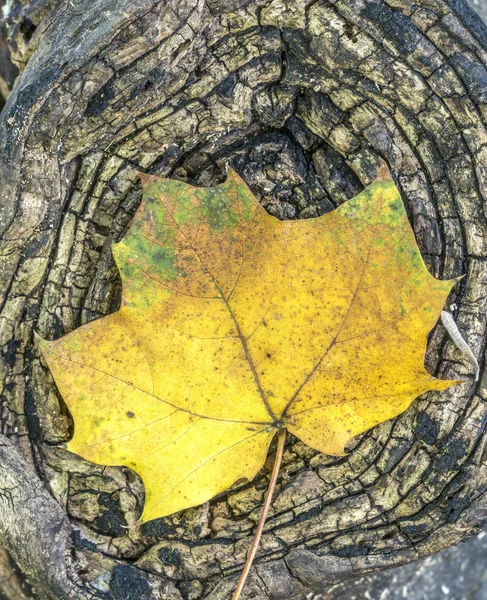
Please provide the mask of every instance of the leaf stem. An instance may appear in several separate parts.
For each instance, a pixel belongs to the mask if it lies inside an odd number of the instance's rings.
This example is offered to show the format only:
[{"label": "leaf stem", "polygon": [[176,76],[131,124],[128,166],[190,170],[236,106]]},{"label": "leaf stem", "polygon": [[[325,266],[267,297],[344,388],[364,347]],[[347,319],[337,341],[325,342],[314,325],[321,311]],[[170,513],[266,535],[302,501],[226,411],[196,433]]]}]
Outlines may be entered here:
[{"label": "leaf stem", "polygon": [[268,488],[266,493],[265,500],[259,520],[256,533],[247,557],[246,563],[239,580],[235,591],[232,600],[238,600],[245,584],[255,556],[257,551],[272,500],[273,494],[281,464],[286,437],[286,428],[279,429],[276,453],[272,472]]}]

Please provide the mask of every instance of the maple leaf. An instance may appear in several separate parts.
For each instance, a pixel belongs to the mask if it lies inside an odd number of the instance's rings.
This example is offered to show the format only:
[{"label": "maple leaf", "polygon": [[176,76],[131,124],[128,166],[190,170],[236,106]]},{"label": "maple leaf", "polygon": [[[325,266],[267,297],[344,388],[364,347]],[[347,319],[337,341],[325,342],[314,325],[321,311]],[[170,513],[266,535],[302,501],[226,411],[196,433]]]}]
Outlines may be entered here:
[{"label": "maple leaf", "polygon": [[203,503],[242,478],[252,479],[262,466],[275,432],[287,430],[320,452],[342,456],[346,443],[355,435],[404,411],[415,397],[428,390],[442,390],[457,382],[434,379],[423,367],[427,335],[435,323],[454,281],[439,281],[427,273],[397,189],[389,177],[376,182],[331,213],[318,218],[282,222],[267,214],[238,175],[230,169],[226,182],[213,188],[197,188],[182,182],[143,175],[144,198],[127,236],[112,248],[124,284],[121,310],[84,326],[53,342],[42,341],[42,351],[74,419],[75,433],[68,449],[97,464],[128,466],[140,475],[145,485],[146,499],[142,522]]}]

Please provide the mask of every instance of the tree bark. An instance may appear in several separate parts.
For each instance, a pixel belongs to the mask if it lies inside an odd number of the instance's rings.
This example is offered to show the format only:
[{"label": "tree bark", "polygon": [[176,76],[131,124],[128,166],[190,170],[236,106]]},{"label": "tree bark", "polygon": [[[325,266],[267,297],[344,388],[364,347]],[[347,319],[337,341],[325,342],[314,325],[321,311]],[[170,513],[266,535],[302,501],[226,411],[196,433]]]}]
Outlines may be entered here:
[{"label": "tree bark", "polygon": [[[109,249],[124,233],[142,196],[136,172],[145,171],[208,186],[222,180],[226,161],[246,180],[266,209],[279,218],[307,218],[330,211],[373,180],[381,157],[390,165],[430,272],[441,279],[464,275],[447,304],[482,367],[478,383],[440,324],[432,333],[427,354],[428,370],[441,378],[465,378],[468,382],[441,394],[430,393],[415,401],[408,412],[355,439],[346,458],[322,456],[294,439],[287,445],[278,490],[244,598],[259,600],[299,598],[326,590],[327,584],[422,558],[456,543],[478,530],[487,518],[485,324],[487,297],[487,29],[462,0],[162,0],[9,1],[6,26],[10,53],[21,74],[0,116],[0,345],[1,349],[0,542],[29,580],[39,598],[224,600],[230,597],[252,540],[273,457],[254,481],[240,485],[203,506],[146,524],[141,531],[126,527],[137,519],[143,502],[143,484],[129,469],[95,466],[67,453],[62,444],[71,437],[72,423],[35,344],[34,331],[51,340],[118,308],[121,284]],[[0,574],[9,561],[1,557]]]}]

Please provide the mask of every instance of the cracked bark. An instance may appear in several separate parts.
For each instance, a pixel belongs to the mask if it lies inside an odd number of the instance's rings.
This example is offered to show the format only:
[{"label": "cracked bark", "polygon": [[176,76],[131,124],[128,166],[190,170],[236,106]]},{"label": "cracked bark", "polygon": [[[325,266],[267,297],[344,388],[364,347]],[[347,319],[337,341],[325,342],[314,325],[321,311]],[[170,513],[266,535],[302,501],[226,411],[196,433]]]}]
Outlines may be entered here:
[{"label": "cracked bark", "polygon": [[8,2],[7,33],[10,55],[22,73],[0,117],[0,231],[0,345],[1,349],[0,540],[41,598],[223,600],[231,596],[255,528],[273,456],[255,481],[234,489],[203,506],[146,524],[139,534],[125,527],[140,514],[144,486],[130,470],[93,466],[63,450],[73,425],[34,344],[33,331],[51,339],[118,308],[120,283],[109,246],[122,236],[142,195],[135,171],[142,170],[209,186],[221,180],[226,160],[240,173],[269,212],[281,218],[303,218],[324,213],[357,193],[374,178],[380,156],[388,162],[404,199],[425,261],[434,276],[445,278],[466,274],[449,301],[458,324],[482,366],[478,383],[440,324],[430,337],[427,367],[440,377],[466,377],[470,384],[416,400],[406,413],[355,440],[346,459],[322,456],[293,440],[287,447],[276,497],[245,597],[260,600],[300,597],[325,590],[327,584],[424,557],[466,538],[486,521],[485,360],[487,285],[487,221],[485,212],[487,167],[487,30],[462,0],[375,0],[184,0],[126,0]]}]

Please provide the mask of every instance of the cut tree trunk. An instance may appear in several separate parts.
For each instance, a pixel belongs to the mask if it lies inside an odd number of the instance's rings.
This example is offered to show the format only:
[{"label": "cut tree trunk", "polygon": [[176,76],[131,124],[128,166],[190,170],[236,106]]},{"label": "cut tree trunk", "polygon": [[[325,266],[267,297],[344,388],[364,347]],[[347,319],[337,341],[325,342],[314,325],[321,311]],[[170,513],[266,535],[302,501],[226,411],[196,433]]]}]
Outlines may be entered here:
[{"label": "cut tree trunk", "polygon": [[443,378],[465,377],[466,384],[419,398],[405,414],[355,439],[346,458],[325,457],[293,439],[287,444],[277,494],[244,598],[259,600],[299,598],[322,592],[333,582],[419,559],[456,543],[478,530],[487,518],[485,342],[487,291],[487,29],[462,0],[162,0],[12,1],[7,4],[7,38],[11,56],[21,73],[0,117],[0,295],[1,398],[0,473],[0,541],[10,555],[0,554],[0,588],[6,597],[21,580],[3,576],[12,560],[28,579],[39,599],[212,600],[229,599],[253,536],[273,457],[253,482],[242,484],[201,507],[146,524],[141,531],[126,527],[136,521],[143,503],[143,484],[129,469],[95,466],[66,452],[63,445],[72,433],[72,422],[39,355],[33,332],[51,340],[118,308],[121,286],[109,248],[125,231],[142,196],[136,171],[155,173],[209,186],[222,180],[227,162],[244,178],[270,214],[286,219],[312,217],[331,210],[372,182],[381,158],[387,161],[403,197],[427,266],[437,278],[464,276],[447,304],[482,367],[479,382],[440,324],[431,335],[426,362],[429,371]]}]

